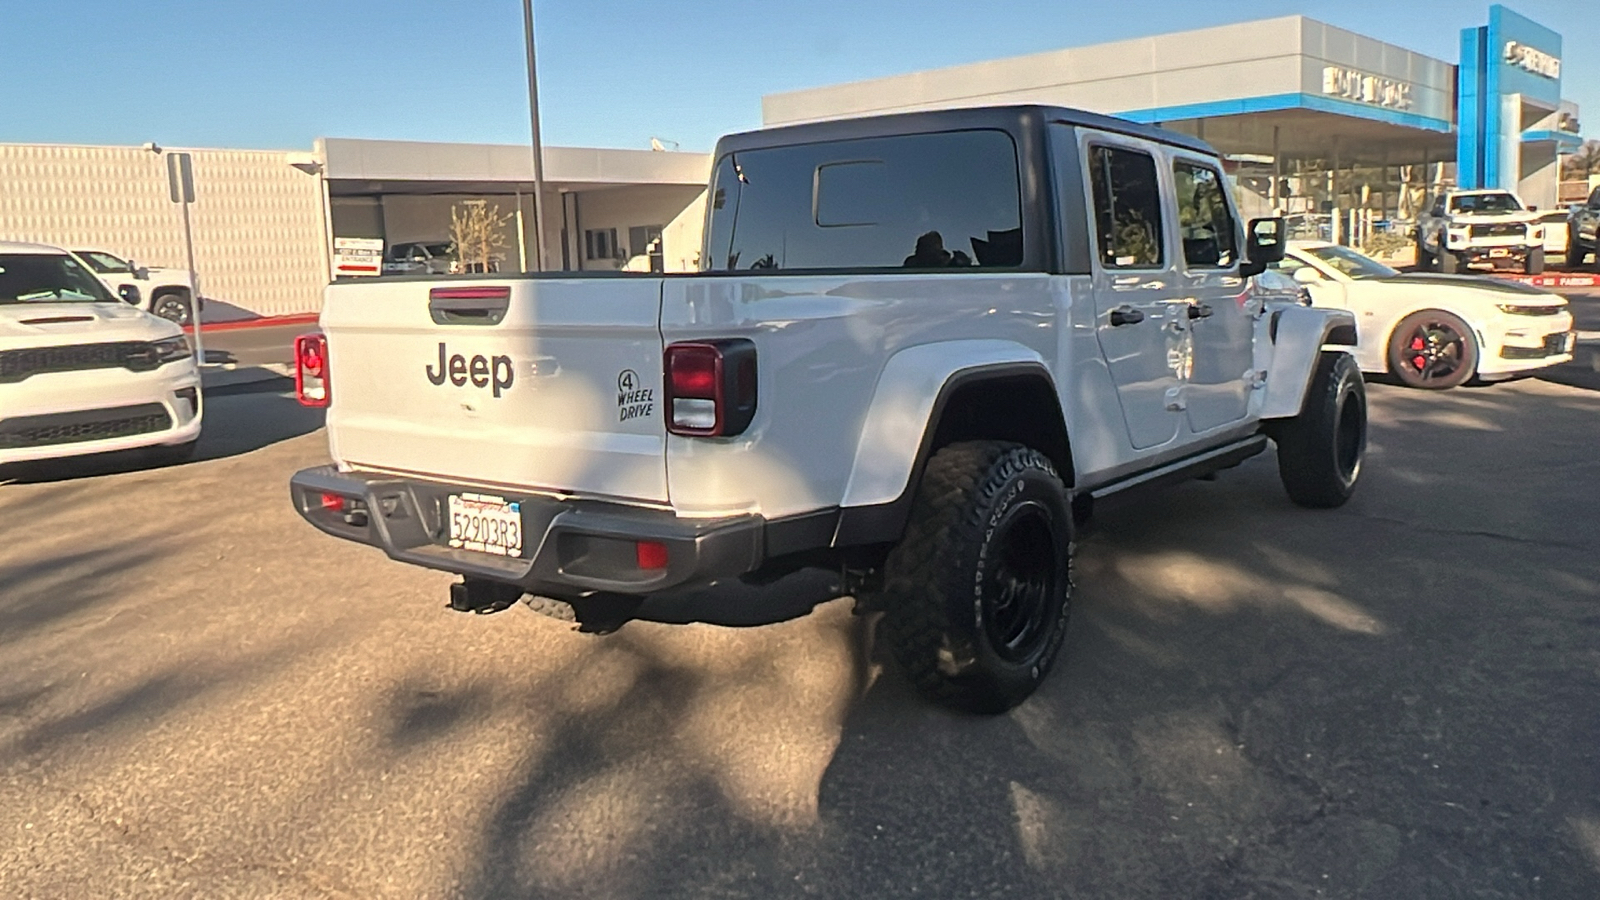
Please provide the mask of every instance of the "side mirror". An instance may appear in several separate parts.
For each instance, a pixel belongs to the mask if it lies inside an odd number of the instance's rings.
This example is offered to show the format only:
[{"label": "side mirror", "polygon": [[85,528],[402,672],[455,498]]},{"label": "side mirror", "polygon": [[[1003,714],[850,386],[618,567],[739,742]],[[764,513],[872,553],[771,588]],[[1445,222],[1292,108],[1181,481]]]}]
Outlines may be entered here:
[{"label": "side mirror", "polygon": [[141,297],[138,288],[132,285],[120,285],[117,289],[117,293],[122,300],[132,305],[137,306],[141,303]]},{"label": "side mirror", "polygon": [[1250,277],[1261,274],[1270,264],[1282,260],[1285,252],[1285,226],[1283,217],[1250,219],[1247,228],[1247,238],[1245,258],[1240,270],[1241,277]]},{"label": "side mirror", "polygon": [[1321,274],[1315,269],[1310,266],[1304,266],[1297,269],[1292,273],[1292,278],[1297,284],[1307,285],[1323,280]]}]

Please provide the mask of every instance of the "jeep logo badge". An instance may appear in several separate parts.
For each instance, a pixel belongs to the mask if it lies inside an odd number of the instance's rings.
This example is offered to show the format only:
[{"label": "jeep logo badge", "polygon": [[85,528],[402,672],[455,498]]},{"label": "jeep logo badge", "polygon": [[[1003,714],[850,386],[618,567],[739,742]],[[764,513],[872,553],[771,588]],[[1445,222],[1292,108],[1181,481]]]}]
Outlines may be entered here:
[{"label": "jeep logo badge", "polygon": [[449,355],[445,343],[441,342],[438,346],[439,357],[436,370],[432,364],[425,364],[425,375],[434,386],[442,386],[447,379],[457,387],[466,386],[469,381],[477,388],[492,387],[492,396],[497,398],[514,384],[514,374],[511,358],[503,354],[488,358],[482,355],[474,355],[469,359],[461,354]]}]

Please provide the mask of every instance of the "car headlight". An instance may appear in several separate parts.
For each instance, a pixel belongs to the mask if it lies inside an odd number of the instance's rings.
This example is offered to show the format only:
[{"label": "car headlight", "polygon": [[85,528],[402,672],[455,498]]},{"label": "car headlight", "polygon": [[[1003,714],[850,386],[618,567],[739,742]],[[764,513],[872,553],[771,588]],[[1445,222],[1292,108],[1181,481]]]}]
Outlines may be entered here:
[{"label": "car headlight", "polygon": [[155,341],[151,344],[157,366],[191,357],[193,352],[186,338],[181,336]]},{"label": "car headlight", "polygon": [[1304,286],[1299,286],[1297,293],[1297,297],[1300,305],[1308,307],[1313,306],[1313,299],[1311,293],[1308,288]]},{"label": "car headlight", "polygon": [[1566,309],[1566,304],[1552,305],[1530,305],[1496,304],[1497,309],[1509,315],[1538,316],[1545,316],[1558,314]]}]

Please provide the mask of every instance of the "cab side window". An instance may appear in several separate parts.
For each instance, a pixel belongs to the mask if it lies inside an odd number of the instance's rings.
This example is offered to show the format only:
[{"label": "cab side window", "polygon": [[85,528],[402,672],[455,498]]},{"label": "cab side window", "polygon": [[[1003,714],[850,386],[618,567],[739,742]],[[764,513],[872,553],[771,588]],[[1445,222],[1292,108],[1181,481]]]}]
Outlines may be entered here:
[{"label": "cab side window", "polygon": [[1097,252],[1104,267],[1122,269],[1160,268],[1165,264],[1160,192],[1155,159],[1149,153],[1117,147],[1091,146],[1089,156],[1097,238]]},{"label": "cab side window", "polygon": [[1193,268],[1230,268],[1237,262],[1234,220],[1229,207],[1222,177],[1213,169],[1191,163],[1177,162],[1173,168],[1180,231],[1186,266]]}]

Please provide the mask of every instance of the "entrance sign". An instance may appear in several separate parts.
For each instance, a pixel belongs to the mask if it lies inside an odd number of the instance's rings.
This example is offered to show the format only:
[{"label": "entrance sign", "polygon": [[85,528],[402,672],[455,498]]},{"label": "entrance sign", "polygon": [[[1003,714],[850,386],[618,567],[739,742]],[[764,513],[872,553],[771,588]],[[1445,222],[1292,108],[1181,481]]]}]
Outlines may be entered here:
[{"label": "entrance sign", "polygon": [[1353,69],[1330,65],[1323,68],[1323,92],[1328,95],[1390,109],[1409,110],[1413,105],[1411,84],[1402,81],[1366,73]]},{"label": "entrance sign", "polygon": [[1552,79],[1559,79],[1561,72],[1561,61],[1559,57],[1546,53],[1526,44],[1515,41],[1509,41],[1505,44],[1503,57],[1506,62],[1533,74]]},{"label": "entrance sign", "polygon": [[382,239],[352,238],[334,237],[333,265],[335,277],[366,276],[377,276],[381,274],[381,265],[384,243]]}]

